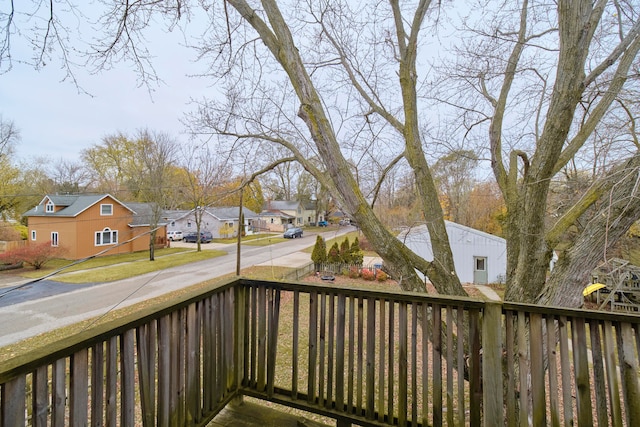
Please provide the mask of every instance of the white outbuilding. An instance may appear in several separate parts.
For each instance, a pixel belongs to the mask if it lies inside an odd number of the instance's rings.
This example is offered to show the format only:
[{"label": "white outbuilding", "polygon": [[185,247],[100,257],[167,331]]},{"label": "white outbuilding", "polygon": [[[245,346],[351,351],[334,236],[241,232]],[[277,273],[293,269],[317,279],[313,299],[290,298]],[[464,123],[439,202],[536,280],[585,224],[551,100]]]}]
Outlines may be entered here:
[{"label": "white outbuilding", "polygon": [[[506,275],[506,239],[449,221],[445,221],[457,275],[462,283],[484,284],[488,283],[503,282]],[[402,231],[398,237],[407,247],[428,261],[433,261],[433,255],[430,238],[426,225],[422,225]]]}]

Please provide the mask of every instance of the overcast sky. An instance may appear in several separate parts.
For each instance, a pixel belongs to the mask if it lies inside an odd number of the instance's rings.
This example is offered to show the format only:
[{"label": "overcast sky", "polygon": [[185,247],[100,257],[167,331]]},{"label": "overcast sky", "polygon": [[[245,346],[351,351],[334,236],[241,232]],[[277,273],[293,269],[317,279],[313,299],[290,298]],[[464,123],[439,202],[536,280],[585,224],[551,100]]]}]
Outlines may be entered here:
[{"label": "overcast sky", "polygon": [[166,132],[180,140],[187,140],[187,136],[180,134],[185,130],[180,120],[187,109],[190,97],[200,98],[204,91],[213,91],[206,86],[211,83],[187,76],[196,73],[200,66],[193,63],[194,52],[180,46],[180,36],[176,34],[162,34],[152,44],[163,48],[153,50],[156,70],[164,82],[151,95],[146,87],[138,87],[137,77],[130,64],[117,64],[118,68],[94,76],[78,69],[77,76],[82,87],[92,95],[81,93],[72,82],[62,81],[65,75],[59,63],[52,63],[37,71],[14,60],[30,52],[15,43],[13,69],[5,74],[0,74],[0,113],[4,120],[12,120],[20,131],[21,139],[16,148],[16,156],[26,161],[34,156],[45,156],[53,160],[64,159],[77,160],[79,151],[101,141],[101,137],[121,131],[131,136],[139,129],[147,128],[153,131]]}]

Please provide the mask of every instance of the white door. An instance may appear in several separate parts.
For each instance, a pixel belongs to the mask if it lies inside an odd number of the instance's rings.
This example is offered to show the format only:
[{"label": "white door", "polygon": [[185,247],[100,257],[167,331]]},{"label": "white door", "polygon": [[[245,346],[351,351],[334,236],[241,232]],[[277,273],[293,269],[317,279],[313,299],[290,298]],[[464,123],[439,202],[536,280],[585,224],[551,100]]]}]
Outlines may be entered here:
[{"label": "white door", "polygon": [[474,284],[488,284],[487,257],[482,257],[474,256]]}]

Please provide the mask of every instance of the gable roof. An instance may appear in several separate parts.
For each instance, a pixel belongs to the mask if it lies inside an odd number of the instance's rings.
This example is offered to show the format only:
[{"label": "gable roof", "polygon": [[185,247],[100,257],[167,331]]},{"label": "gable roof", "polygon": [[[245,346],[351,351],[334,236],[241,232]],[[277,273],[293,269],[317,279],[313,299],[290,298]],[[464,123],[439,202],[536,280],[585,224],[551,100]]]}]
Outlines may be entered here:
[{"label": "gable roof", "polygon": [[[132,226],[150,226],[153,218],[153,203],[128,203],[127,205],[134,213],[132,221],[129,225]],[[165,219],[166,215],[162,212],[158,221],[157,225],[161,226],[167,223]]]},{"label": "gable roof", "polygon": [[[458,230],[464,233],[469,233],[495,242],[499,244],[506,244],[506,240],[498,236],[460,224],[451,221],[445,220],[445,224],[448,236],[452,244],[457,242],[453,242],[452,230]],[[409,236],[415,237],[418,236],[422,236],[430,241],[429,233],[426,224],[420,225],[403,230],[398,236],[399,239],[405,239]]]},{"label": "gable roof", "polygon": [[263,209],[266,211],[289,210],[297,210],[301,202],[296,201],[278,200],[272,200],[264,202]]},{"label": "gable roof", "polygon": [[[32,216],[39,216],[44,217],[48,216],[59,217],[75,217],[94,205],[107,198],[109,198],[129,210],[133,212],[129,207],[109,194],[101,194],[97,195],[46,195],[39,204],[22,215],[27,217]],[[64,208],[54,212],[46,212],[44,205],[50,201],[56,206]]]},{"label": "gable roof", "polygon": [[[205,212],[213,216],[219,220],[238,220],[238,207],[205,207]],[[245,219],[251,219],[259,217],[255,212],[247,208],[243,207],[242,212],[244,215]]]}]

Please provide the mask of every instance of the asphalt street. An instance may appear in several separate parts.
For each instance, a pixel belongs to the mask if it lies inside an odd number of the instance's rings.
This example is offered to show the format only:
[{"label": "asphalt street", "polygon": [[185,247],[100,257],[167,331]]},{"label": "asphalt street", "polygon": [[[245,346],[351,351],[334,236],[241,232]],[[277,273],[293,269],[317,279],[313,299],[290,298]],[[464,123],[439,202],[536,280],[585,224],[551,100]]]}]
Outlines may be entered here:
[{"label": "asphalt street", "polygon": [[[111,310],[124,307],[217,277],[236,272],[236,245],[210,245],[203,245],[203,249],[214,248],[228,251],[227,255],[207,260],[175,267],[114,282],[80,285],[70,285],[48,280],[24,287],[25,289],[7,292],[12,286],[0,288],[0,346],[4,346],[41,333],[87,319],[103,315]],[[241,250],[241,269],[256,265],[300,267],[310,262],[310,253],[299,252],[315,243],[315,233],[308,233],[303,238],[261,247],[242,245]],[[321,234],[328,239],[353,231],[353,227],[342,227]]]}]

